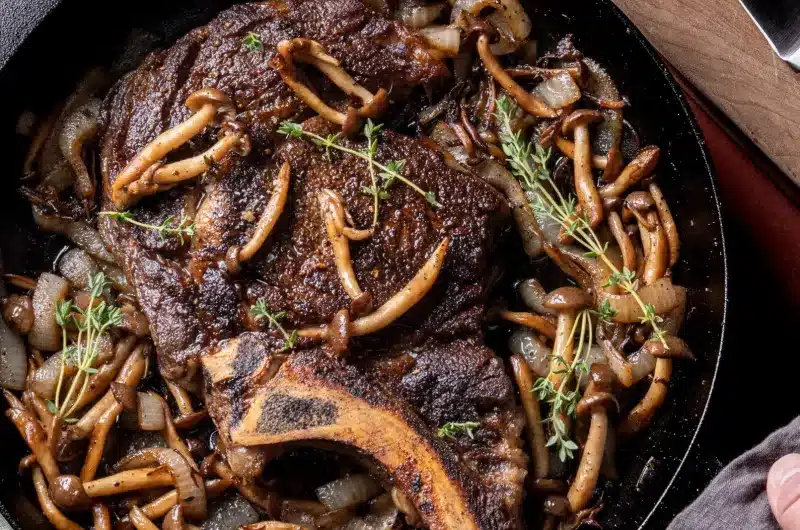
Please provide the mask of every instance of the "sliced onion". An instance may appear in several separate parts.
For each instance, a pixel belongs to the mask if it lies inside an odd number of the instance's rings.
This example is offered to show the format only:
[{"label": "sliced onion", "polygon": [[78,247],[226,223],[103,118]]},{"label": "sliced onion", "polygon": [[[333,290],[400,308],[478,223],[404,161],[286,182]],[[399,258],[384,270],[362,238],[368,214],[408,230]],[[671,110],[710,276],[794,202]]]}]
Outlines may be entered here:
[{"label": "sliced onion", "polygon": [[540,83],[534,88],[533,93],[545,102],[549,106],[553,108],[559,109],[567,107],[581,99],[581,91],[568,72],[563,71]]},{"label": "sliced onion", "polygon": [[320,487],[315,490],[317,497],[328,509],[333,510],[355,505],[365,502],[376,496],[381,491],[381,487],[368,474],[355,474],[344,478],[336,480]]},{"label": "sliced onion", "polygon": [[202,530],[237,530],[251,528],[249,525],[254,525],[254,528],[261,528],[256,524],[260,518],[258,512],[240,495],[234,493],[227,495],[221,499],[213,502],[209,510],[207,519],[203,521]]},{"label": "sliced onion", "polygon": [[[669,278],[662,278],[650,285],[639,289],[638,294],[644,304],[649,304],[653,306],[657,314],[663,314],[676,308],[685,298],[685,288],[673,285]],[[599,291],[601,304],[603,300],[608,300],[610,306],[616,313],[612,320],[622,323],[639,323],[643,315],[642,308],[632,295],[612,295]]]},{"label": "sliced onion", "polygon": [[460,45],[461,33],[458,28],[447,26],[430,26],[420,30],[419,33],[429,44],[448,56],[454,57],[458,54]]},{"label": "sliced onion", "polygon": [[86,289],[88,284],[88,280],[90,276],[94,276],[100,269],[90,255],[82,249],[76,248],[65,252],[58,263],[58,272],[74,286],[80,289]]},{"label": "sliced onion", "polygon": [[161,402],[152,393],[138,392],[138,411],[137,422],[140,429],[146,431],[159,431],[165,429],[165,420],[164,411]]},{"label": "sliced onion", "polygon": [[445,2],[420,6],[401,5],[398,14],[401,21],[411,28],[417,29],[426,27],[432,24],[443,12],[446,6]]},{"label": "sliced onion", "polygon": [[27,363],[25,346],[22,340],[8,325],[4,319],[0,319],[0,386],[8,389],[17,390],[24,390],[27,371]]},{"label": "sliced onion", "polygon": [[30,343],[33,347],[43,351],[56,351],[60,349],[62,340],[60,329],[56,321],[56,314],[57,306],[66,296],[69,290],[69,283],[61,277],[48,273],[43,273],[39,278],[33,297],[34,323],[28,337]]},{"label": "sliced onion", "polygon": [[550,358],[552,354],[552,350],[543,343],[531,329],[526,328],[522,328],[515,331],[511,336],[509,340],[509,349],[513,354],[520,355],[525,359],[533,373],[539,377],[547,377],[550,366]]},{"label": "sliced onion", "polygon": [[151,466],[156,464],[167,467],[175,482],[175,488],[178,493],[178,502],[183,508],[186,518],[201,520],[206,517],[207,509],[205,486],[201,477],[193,472],[188,462],[176,450],[160,448],[149,448],[138,452],[120,461],[116,467],[121,471]]},{"label": "sliced onion", "polygon": [[499,0],[502,5],[501,10],[505,16],[512,35],[514,39],[520,42],[528,38],[532,28],[532,24],[530,19],[519,0]]},{"label": "sliced onion", "polygon": [[456,1],[451,12],[451,22],[456,23],[459,21],[462,14],[464,12],[477,17],[483,10],[488,8],[497,9],[500,5],[499,0],[456,0]]},{"label": "sliced onion", "polygon": [[544,306],[544,299],[547,293],[538,280],[534,278],[522,281],[519,285],[518,290],[523,302],[533,311],[540,314],[547,314],[557,316],[557,311]]},{"label": "sliced onion", "polygon": [[656,359],[644,348],[642,348],[628,356],[628,361],[631,366],[631,371],[634,384],[642,380],[653,372],[655,368]]},{"label": "sliced onion", "polygon": [[125,275],[121,268],[111,263],[102,261],[97,263],[104,273],[107,279],[112,282],[117,289],[128,294],[132,292],[128,283]]},{"label": "sliced onion", "polygon": [[394,527],[399,515],[397,507],[395,506],[389,493],[385,493],[376,499],[371,504],[369,512],[363,519],[369,530],[389,530]]},{"label": "sliced onion", "polygon": [[106,248],[99,233],[85,222],[69,220],[53,216],[49,216],[45,215],[34,208],[33,213],[34,220],[41,229],[46,231],[60,233],[72,241],[75,245],[84,250],[95,258],[110,263],[114,263],[114,257]]},{"label": "sliced onion", "polygon": [[[61,369],[62,361],[60,352],[52,354],[33,374],[31,382],[31,389],[39,396],[44,399],[50,400],[54,399],[59,374]],[[65,372],[65,376],[70,377],[76,373],[76,368],[69,358],[64,364]]]}]

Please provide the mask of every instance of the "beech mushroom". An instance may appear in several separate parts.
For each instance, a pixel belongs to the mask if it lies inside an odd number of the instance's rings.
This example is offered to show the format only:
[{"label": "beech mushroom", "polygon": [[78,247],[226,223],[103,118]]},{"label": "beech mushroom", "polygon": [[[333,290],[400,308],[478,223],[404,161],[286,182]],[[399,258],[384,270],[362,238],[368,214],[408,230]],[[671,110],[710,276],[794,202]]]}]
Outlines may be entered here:
[{"label": "beech mushroom", "polygon": [[274,182],[272,195],[264,210],[253,233],[248,241],[237,253],[238,262],[248,261],[257,253],[269,236],[277,223],[284,209],[290,188],[290,179],[291,167],[289,163],[285,162],[282,166]]},{"label": "beech mushroom", "polygon": [[99,116],[101,103],[100,99],[91,99],[89,102],[77,109],[64,119],[59,136],[59,147],[64,157],[68,162],[75,175],[75,190],[78,197],[82,199],[87,207],[95,194],[94,178],[90,175],[83,158],[84,144],[90,141],[99,132]]},{"label": "beech mushroom", "polygon": [[655,146],[648,146],[641,149],[637,155],[622,171],[615,181],[602,187],[599,191],[600,197],[615,196],[619,196],[632,186],[651,174],[654,170],[658,162],[660,154],[660,149]]},{"label": "beech mushroom", "polygon": [[624,267],[631,271],[635,271],[637,267],[637,257],[635,248],[630,238],[626,232],[619,215],[615,212],[611,212],[608,216],[608,222],[609,228],[619,247],[622,254]]},{"label": "beech mushroom", "polygon": [[[208,126],[216,121],[219,116],[223,116],[225,120],[232,120],[235,115],[235,106],[231,100],[219,90],[212,88],[204,88],[193,93],[187,98],[186,105],[193,113],[191,117],[180,124],[162,133],[142,149],[117,176],[112,185],[112,199],[117,207],[121,209],[127,206],[132,197],[127,188],[142,177],[148,170],[152,170],[156,164],[169,153],[177,149],[199,134]],[[232,138],[227,138],[226,143],[228,150],[233,147]],[[219,148],[214,154],[218,154]]]},{"label": "beech mushroom", "polygon": [[168,390],[173,397],[182,416],[189,416],[195,412],[193,408],[190,395],[186,390],[164,377],[164,380]]},{"label": "beech mushroom", "polygon": [[81,480],[86,482],[94,479],[97,469],[102,458],[106,440],[111,429],[115,424],[119,415],[123,408],[121,403],[115,401],[100,417],[93,427],[87,452],[81,472]]},{"label": "beech mushroom", "polygon": [[174,485],[175,479],[166,467],[148,467],[124,471],[111,475],[83,483],[83,487],[87,495],[92,498],[108,496],[133,491]]},{"label": "beech mushroom", "polygon": [[44,473],[49,483],[53,483],[60,474],[59,468],[47,443],[47,436],[36,419],[15,396],[6,390],[2,391],[10,406],[5,413],[18,430],[35,457],[39,466]]},{"label": "beech mushroom", "polygon": [[38,466],[33,468],[33,482],[36,493],[43,512],[48,521],[58,530],[82,530],[82,527],[66,517],[58,508],[50,497],[47,482],[41,469]]},{"label": "beech mushroom", "polygon": [[62,509],[69,511],[88,510],[92,504],[91,500],[84,490],[81,479],[73,475],[59,475],[50,485],[50,495],[54,502]]},{"label": "beech mushroom", "polygon": [[341,197],[334,191],[324,188],[318,195],[321,215],[325,222],[327,235],[331,245],[337,270],[344,289],[353,299],[359,298],[363,293],[359,286],[352,263],[349,246],[349,234],[353,235],[355,239],[362,239],[371,235],[373,230],[358,230],[352,229],[346,232],[346,219],[350,217],[346,212]]},{"label": "beech mushroom", "polygon": [[542,118],[555,118],[559,115],[558,111],[549,107],[540,99],[520,86],[503,68],[491,50],[489,39],[484,33],[478,38],[477,45],[478,53],[485,67],[489,73],[516,101],[523,110],[534,116]]},{"label": "beech mushroom", "polygon": [[655,204],[661,224],[666,233],[667,238],[669,245],[669,266],[672,267],[677,263],[679,257],[680,243],[677,227],[665,198],[659,187],[653,182],[649,187],[650,194]]},{"label": "beech mushroom", "polygon": [[556,335],[556,326],[549,320],[537,314],[526,312],[501,311],[499,315],[502,319],[528,327],[537,331],[550,339],[555,339]]},{"label": "beech mushroom", "polygon": [[597,111],[582,109],[575,111],[566,118],[562,125],[562,131],[564,135],[574,134],[575,147],[574,152],[574,183],[578,200],[584,213],[588,218],[592,227],[597,227],[603,218],[603,208],[601,199],[594,182],[594,177],[592,173],[591,154],[591,141],[589,131],[589,124],[603,119],[603,115]]},{"label": "beech mushroom", "polygon": [[510,360],[514,376],[518,387],[520,398],[526,417],[525,431],[527,435],[529,445],[533,454],[534,466],[534,478],[546,478],[549,473],[549,454],[546,444],[546,438],[542,423],[540,404],[536,394],[533,390],[534,381],[529,367],[526,361],[518,355],[513,355]]},{"label": "beech mushroom", "polygon": [[[357,129],[358,121],[362,118],[376,118],[382,114],[387,104],[388,92],[384,89],[379,89],[377,93],[373,94],[357,83],[340,65],[339,61],[329,55],[320,43],[307,38],[297,38],[279,42],[277,46],[277,55],[270,60],[269,65],[278,71],[285,83],[294,91],[295,95],[320,115],[329,121],[342,126],[345,134]],[[335,110],[320,99],[316,93],[297,79],[295,61],[306,63],[316,67],[344,92],[361,100],[363,105],[358,109],[349,106],[346,113]]]},{"label": "beech mushroom", "polygon": [[229,466],[217,458],[215,458],[212,467],[215,473],[224,480],[230,481],[236,488],[240,494],[253,504],[260,507],[271,516],[277,516],[277,496],[271,491],[259,486],[251,479],[236,478]]},{"label": "beech mushroom", "polygon": [[178,452],[186,461],[190,465],[194,471],[198,472],[199,470],[187,446],[178,433],[173,422],[171,412],[169,406],[164,398],[155,392],[149,392],[148,394],[159,403],[163,410],[164,422],[164,427],[162,433],[166,441],[169,448]]},{"label": "beech mushroom", "polygon": [[656,363],[653,380],[644,397],[630,412],[621,425],[619,429],[620,434],[628,436],[638,433],[650,425],[654,416],[656,411],[662,406],[666,398],[669,383],[672,373],[672,360],[665,358],[658,358]]},{"label": "beech mushroom", "polygon": [[[445,237],[412,279],[399,291],[372,313],[353,321],[350,326],[350,337],[356,337],[374,333],[388,326],[408,311],[426,295],[434,285],[443,266],[449,245],[449,238]],[[299,336],[318,340],[327,338],[327,326],[297,330]]]},{"label": "beech mushroom", "polygon": [[[182,507],[179,505],[175,505],[166,515],[162,523],[162,530],[184,530],[184,524],[185,526]],[[144,512],[141,513],[145,516]]]},{"label": "beech mushroom", "polygon": [[94,527],[94,530],[112,530],[112,523],[110,514],[108,508],[103,504],[97,503],[92,506],[92,511]]},{"label": "beech mushroom", "polygon": [[[178,491],[174,489],[141,507],[143,512],[149,519],[156,519],[163,516],[178,503]],[[233,481],[224,479],[213,479],[205,481],[205,487],[207,495],[212,497],[221,493],[233,485]]]},{"label": "beech mushroom", "polygon": [[145,515],[139,507],[133,506],[129,513],[129,520],[134,526],[137,530],[159,530],[157,526]]},{"label": "beech mushroom", "polygon": [[590,500],[598,480],[608,434],[608,416],[606,407],[613,402],[613,397],[610,393],[610,377],[606,374],[595,376],[593,372],[606,369],[600,365],[594,364],[591,369],[593,373],[591,381],[579,406],[580,413],[591,414],[590,427],[581,457],[577,473],[567,495],[571,512],[576,513],[586,507]]},{"label": "beech mushroom", "polygon": [[683,340],[673,335],[666,335],[663,341],[657,338],[653,338],[648,340],[644,343],[643,348],[651,355],[656,358],[680,359],[695,360],[695,357],[687,343]]},{"label": "beech mushroom", "polygon": [[[571,159],[574,160],[575,156],[575,144],[571,141],[558,134],[553,135],[553,143],[559,150],[562,154]],[[592,154],[591,159],[592,167],[605,170],[608,166],[608,158],[601,155]]]},{"label": "beech mushroom", "polygon": [[545,307],[559,310],[556,333],[553,348],[553,357],[550,364],[550,372],[548,376],[554,387],[558,388],[568,368],[574,359],[574,342],[573,338],[577,321],[576,316],[579,309],[591,306],[592,300],[583,290],[573,287],[562,287],[548,294],[544,303]]},{"label": "beech mushroom", "polygon": [[646,256],[643,273],[642,275],[645,285],[651,285],[666,274],[668,263],[668,243],[666,234],[655,212],[648,213],[648,222],[654,226],[654,230],[649,233],[649,251]]}]

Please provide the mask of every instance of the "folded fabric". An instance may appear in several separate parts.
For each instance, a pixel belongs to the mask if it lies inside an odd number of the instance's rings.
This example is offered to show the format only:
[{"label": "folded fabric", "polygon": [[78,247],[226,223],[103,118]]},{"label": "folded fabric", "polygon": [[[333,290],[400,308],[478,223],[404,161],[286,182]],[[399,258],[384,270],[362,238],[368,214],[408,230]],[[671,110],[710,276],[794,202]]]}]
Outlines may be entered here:
[{"label": "folded fabric", "polygon": [[671,523],[667,530],[762,530],[779,529],[778,525],[770,510],[766,492],[766,483],[768,472],[773,463],[786,454],[800,453],[800,418],[796,418],[788,425],[770,435],[765,441],[733,461],[713,480],[706,490]]}]

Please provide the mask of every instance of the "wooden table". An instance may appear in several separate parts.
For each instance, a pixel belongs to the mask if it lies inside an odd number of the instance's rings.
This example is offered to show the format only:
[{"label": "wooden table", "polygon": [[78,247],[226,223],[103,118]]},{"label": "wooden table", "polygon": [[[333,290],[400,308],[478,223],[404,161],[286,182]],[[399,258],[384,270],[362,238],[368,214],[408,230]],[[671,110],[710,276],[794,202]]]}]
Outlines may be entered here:
[{"label": "wooden table", "polygon": [[776,56],[751,19],[737,0],[613,0],[627,14],[659,51],[760,147],[796,184],[800,185],[800,75]]}]

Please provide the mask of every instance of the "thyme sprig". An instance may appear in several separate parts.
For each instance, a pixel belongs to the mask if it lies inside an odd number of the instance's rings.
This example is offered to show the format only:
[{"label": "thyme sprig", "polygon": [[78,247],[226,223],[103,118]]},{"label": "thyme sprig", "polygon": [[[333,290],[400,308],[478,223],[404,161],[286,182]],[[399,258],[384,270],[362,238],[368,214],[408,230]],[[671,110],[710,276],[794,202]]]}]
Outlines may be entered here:
[{"label": "thyme sprig", "polygon": [[115,212],[113,211],[103,211],[98,214],[115,220],[122,221],[143,228],[157,232],[163,241],[170,237],[174,237],[178,238],[181,245],[185,242],[185,238],[191,239],[195,233],[195,226],[189,219],[184,216],[178,219],[174,216],[169,216],[159,225],[155,225],[137,221],[130,211]]},{"label": "thyme sprig", "polygon": [[287,316],[285,311],[272,312],[268,304],[264,299],[259,299],[251,309],[251,313],[256,320],[266,319],[269,323],[269,329],[275,328],[284,336],[284,343],[281,352],[287,351],[294,348],[298,339],[298,332],[296,329],[290,332],[285,329],[280,322]]},{"label": "thyme sprig", "polygon": [[546,402],[550,405],[549,416],[542,421],[552,425],[553,433],[547,442],[545,447],[554,447],[561,462],[574,458],[574,453],[579,447],[570,437],[564,417],[576,417],[578,403],[581,398],[580,388],[583,377],[589,374],[588,355],[593,343],[593,337],[591,313],[588,309],[579,313],[572,328],[570,337],[574,338],[580,323],[580,330],[577,345],[574,350],[574,359],[568,363],[563,356],[563,351],[554,352],[555,364],[561,367],[553,372],[563,375],[557,389],[549,378],[539,378],[531,391],[537,393],[540,401]]},{"label": "thyme sprig", "polygon": [[450,422],[437,429],[437,437],[444,438],[456,439],[459,434],[466,434],[470,439],[474,439],[474,430],[479,427],[479,423],[475,422]]},{"label": "thyme sprig", "polygon": [[[325,137],[304,130],[301,124],[285,120],[278,129],[281,134],[298,138],[308,138],[318,145],[325,148],[327,154],[333,149],[358,157],[366,161],[378,171],[378,175],[383,181],[380,188],[386,192],[395,180],[399,180],[422,196],[434,207],[438,208],[442,205],[437,201],[435,193],[424,190],[403,174],[406,166],[405,160],[397,160],[383,164],[375,160],[371,145],[364,151],[355,150],[339,144],[340,135],[329,135]],[[367,135],[366,127],[372,127],[371,133],[377,138],[377,131],[374,124],[370,126],[370,121],[368,121],[364,131]],[[379,198],[388,196],[375,187],[375,194]],[[377,153],[377,142],[374,149]]]},{"label": "thyme sprig", "polygon": [[249,32],[247,36],[242,40],[242,44],[245,49],[251,52],[260,52],[264,50],[264,46],[259,35],[253,32]]},{"label": "thyme sprig", "polygon": [[[110,285],[104,274],[100,272],[88,277],[89,301],[87,308],[83,309],[75,305],[72,301],[64,300],[58,304],[56,312],[56,321],[62,330],[61,365],[54,400],[47,403],[49,411],[68,422],[77,421],[70,417],[75,411],[88,388],[89,376],[99,371],[93,366],[98,356],[98,346],[100,337],[112,327],[121,324],[122,316],[120,309],[106,302],[104,296]],[[61,398],[62,390],[66,375],[66,364],[74,366],[77,371],[63,400]],[[77,339],[70,345],[68,344],[67,327],[76,327],[78,331]]]},{"label": "thyme sprig", "polygon": [[368,164],[370,173],[371,185],[361,187],[364,193],[373,197],[373,227],[377,226],[379,214],[379,201],[388,198],[388,188],[393,180],[384,179],[382,184],[378,186],[374,162],[378,147],[378,136],[383,126],[375,123],[369,118],[364,128],[364,135],[367,140],[367,148],[363,151],[368,157]]},{"label": "thyme sprig", "polygon": [[[620,286],[624,291],[632,296],[642,310],[641,322],[649,324],[653,330],[653,335],[667,347],[665,337],[666,333],[658,326],[664,320],[657,315],[653,306],[645,303],[638,294],[639,283],[635,278],[635,274],[626,268],[620,271],[607,255],[608,244],[601,242],[585,215],[578,214],[574,196],[565,197],[553,181],[547,166],[552,152],[552,147],[546,150],[539,144],[523,139],[520,131],[514,131],[510,124],[518,106],[509,98],[504,96],[497,100],[497,117],[500,122],[500,133],[503,151],[507,156],[508,163],[512,172],[521,182],[526,189],[534,193],[536,197],[531,205],[535,215],[540,219],[548,218],[560,225],[566,233],[587,250],[587,256],[600,258],[612,273],[606,286]],[[613,315],[607,310],[604,315],[609,318]]]}]

